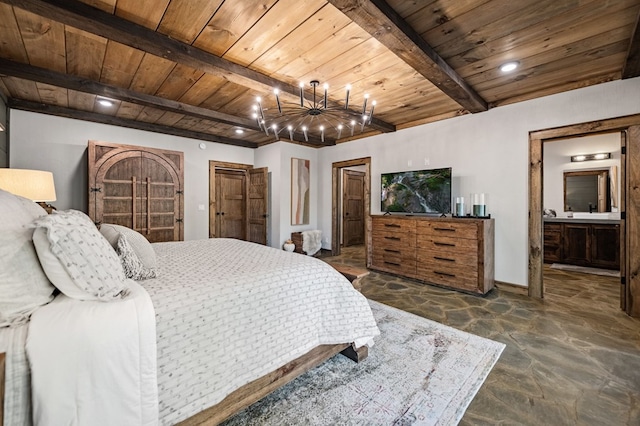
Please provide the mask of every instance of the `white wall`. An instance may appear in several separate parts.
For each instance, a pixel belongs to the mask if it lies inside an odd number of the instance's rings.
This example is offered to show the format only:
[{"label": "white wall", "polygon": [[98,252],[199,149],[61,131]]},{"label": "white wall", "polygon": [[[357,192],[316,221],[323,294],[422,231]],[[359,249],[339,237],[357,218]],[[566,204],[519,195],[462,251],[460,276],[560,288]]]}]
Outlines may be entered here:
[{"label": "white wall", "polygon": [[[209,160],[254,164],[254,149],[207,142],[205,151],[198,148],[202,141],[95,123],[16,110],[11,110],[10,119],[11,130],[10,139],[10,163],[12,168],[23,168],[45,170],[53,172],[58,200],[52,203],[58,209],[76,209],[87,212],[87,141],[92,140],[175,150],[184,152],[185,171],[184,222],[185,240],[208,238],[209,172]],[[198,210],[199,205],[204,206],[204,210]]]},{"label": "white wall", "polygon": [[[321,149],[319,155],[322,179],[320,183],[320,206],[325,206],[321,211],[319,227],[324,230],[331,230],[331,163],[371,156],[372,201],[371,210],[373,214],[380,213],[379,187],[381,172],[446,167],[453,167],[453,196],[461,195],[467,197],[470,193],[483,192],[487,194],[487,209],[496,222],[496,280],[526,286],[528,262],[528,135],[530,131],[608,118],[640,113],[640,78],[612,82],[493,109],[483,113],[463,116]],[[330,234],[329,241],[322,246],[330,247]]]},{"label": "white wall", "polygon": [[[271,173],[273,182],[271,195],[272,205],[271,211],[273,224],[272,229],[272,237],[270,245],[274,247],[282,247],[285,241],[290,238],[292,232],[318,229],[318,212],[327,208],[331,210],[331,204],[327,207],[318,204],[320,173],[318,165],[318,149],[284,142],[277,142],[257,149],[255,156],[255,167],[268,166]],[[310,219],[308,225],[291,225],[291,158],[298,158],[310,160]]]},{"label": "white wall", "polygon": [[[640,78],[612,82],[498,108],[480,114],[468,115],[321,149],[315,149],[283,142],[268,145],[255,150],[207,142],[207,150],[197,149],[201,141],[14,110],[10,114],[10,163],[12,167],[51,170],[54,174],[59,200],[53,204],[59,208],[74,208],[87,211],[87,171],[86,147],[88,139],[177,150],[185,152],[185,239],[208,238],[208,160],[214,160],[268,166],[272,179],[272,213],[271,245],[279,248],[294,230],[321,229],[324,235],[323,248],[331,248],[331,170],[333,162],[371,156],[372,214],[380,213],[379,188],[381,172],[446,167],[453,167],[453,196],[482,192],[487,193],[487,211],[496,219],[496,280],[521,285],[527,285],[528,243],[528,133],[535,130],[640,113]],[[311,163],[311,213],[309,226],[291,226],[290,195],[291,157],[310,159]],[[198,205],[205,205],[205,211],[198,211]]]},{"label": "white wall", "polygon": [[[617,199],[620,200],[620,189],[621,133],[617,132],[576,138],[566,139],[545,143],[543,150],[543,207],[555,210],[559,218],[568,216],[564,211],[564,171],[570,171],[604,169],[608,169],[613,165],[617,166]],[[583,154],[606,153],[611,153],[611,159],[585,162],[571,162],[571,156]]]}]

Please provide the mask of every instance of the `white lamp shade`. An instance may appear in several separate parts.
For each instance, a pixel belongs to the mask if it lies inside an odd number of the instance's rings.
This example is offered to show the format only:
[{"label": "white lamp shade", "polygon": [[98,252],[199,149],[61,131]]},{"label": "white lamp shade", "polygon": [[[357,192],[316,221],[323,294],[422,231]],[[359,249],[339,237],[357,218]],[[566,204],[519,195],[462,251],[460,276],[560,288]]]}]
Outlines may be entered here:
[{"label": "white lamp shade", "polygon": [[56,200],[56,196],[54,182],[52,173],[47,171],[20,169],[4,168],[0,168],[0,188],[11,193],[24,197],[36,202],[50,202]]}]

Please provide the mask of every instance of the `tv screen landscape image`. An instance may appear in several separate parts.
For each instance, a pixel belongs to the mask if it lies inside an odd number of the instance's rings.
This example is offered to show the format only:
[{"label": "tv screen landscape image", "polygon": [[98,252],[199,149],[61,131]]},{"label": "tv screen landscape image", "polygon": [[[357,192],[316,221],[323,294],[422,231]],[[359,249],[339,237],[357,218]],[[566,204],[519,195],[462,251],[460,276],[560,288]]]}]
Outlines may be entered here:
[{"label": "tv screen landscape image", "polygon": [[381,208],[382,212],[399,213],[422,213],[443,214],[451,212],[451,167],[436,169],[388,173],[382,173],[381,178]]}]

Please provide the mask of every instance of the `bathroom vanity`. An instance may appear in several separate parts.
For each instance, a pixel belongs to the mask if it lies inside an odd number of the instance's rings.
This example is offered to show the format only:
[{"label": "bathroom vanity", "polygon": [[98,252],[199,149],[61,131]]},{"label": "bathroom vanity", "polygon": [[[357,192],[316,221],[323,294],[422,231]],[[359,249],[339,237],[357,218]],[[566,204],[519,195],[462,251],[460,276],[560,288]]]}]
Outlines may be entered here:
[{"label": "bathroom vanity", "polygon": [[585,218],[581,217],[567,218],[544,218],[544,263],[559,263],[608,269],[620,269],[620,221],[613,219],[593,219]]}]

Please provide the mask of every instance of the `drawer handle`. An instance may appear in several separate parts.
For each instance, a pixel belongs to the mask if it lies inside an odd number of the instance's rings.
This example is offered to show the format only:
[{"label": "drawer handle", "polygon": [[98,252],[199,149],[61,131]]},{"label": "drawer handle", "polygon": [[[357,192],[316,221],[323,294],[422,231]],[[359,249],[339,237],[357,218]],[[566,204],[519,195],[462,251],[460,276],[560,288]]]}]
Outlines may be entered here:
[{"label": "drawer handle", "polygon": [[385,222],[384,226],[387,227],[400,228],[401,226],[397,224],[386,224]]},{"label": "drawer handle", "polygon": [[435,270],[434,269],[434,273],[441,275],[447,276],[450,277],[455,277],[456,275],[454,274],[443,272]]},{"label": "drawer handle", "polygon": [[444,243],[435,241],[434,244],[440,246],[456,247],[454,243]]},{"label": "drawer handle", "polygon": [[397,266],[400,266],[400,264],[398,263],[386,261],[383,262],[386,264]]},{"label": "drawer handle", "polygon": [[402,239],[399,237],[393,237],[386,236],[383,238],[390,240],[399,241]]},{"label": "drawer handle", "polygon": [[457,260],[453,259],[447,258],[442,257],[434,256],[434,259],[444,261],[450,262],[454,262]]},{"label": "drawer handle", "polygon": [[385,247],[384,251],[387,252],[400,254],[401,252],[398,250],[386,249]]},{"label": "drawer handle", "polygon": [[434,230],[439,231],[452,232],[456,232],[456,229],[448,228],[442,228],[434,227]]}]

